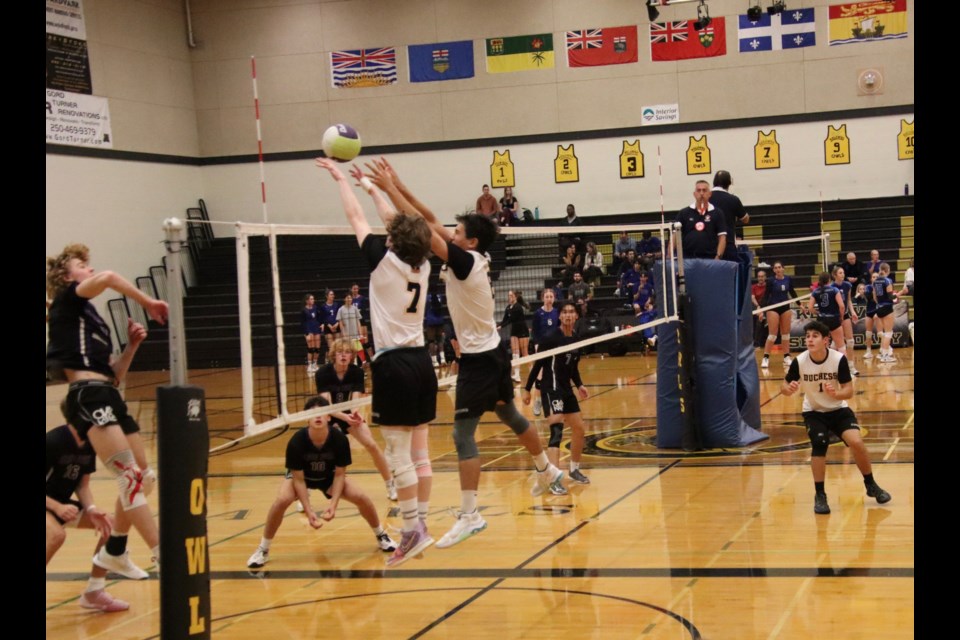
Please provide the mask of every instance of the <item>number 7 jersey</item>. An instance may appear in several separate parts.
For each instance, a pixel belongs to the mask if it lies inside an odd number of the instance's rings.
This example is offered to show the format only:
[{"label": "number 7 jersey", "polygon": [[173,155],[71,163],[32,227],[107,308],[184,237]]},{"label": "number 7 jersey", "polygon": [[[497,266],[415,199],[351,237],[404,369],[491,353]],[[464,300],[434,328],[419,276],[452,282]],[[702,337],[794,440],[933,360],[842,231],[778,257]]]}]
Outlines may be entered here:
[{"label": "number 7 jersey", "polygon": [[424,347],[423,321],[431,266],[426,258],[419,267],[415,268],[404,262],[392,251],[387,250],[384,238],[370,234],[362,241],[361,248],[371,270],[369,304],[371,321],[376,351],[397,347]]}]

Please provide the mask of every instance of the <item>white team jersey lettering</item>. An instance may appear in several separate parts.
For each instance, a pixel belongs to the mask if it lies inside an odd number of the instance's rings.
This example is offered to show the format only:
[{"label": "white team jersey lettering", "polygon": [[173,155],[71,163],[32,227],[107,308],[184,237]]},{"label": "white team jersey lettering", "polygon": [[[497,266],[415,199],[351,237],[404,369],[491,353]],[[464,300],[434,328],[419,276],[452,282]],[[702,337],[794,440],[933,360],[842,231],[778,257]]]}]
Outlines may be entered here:
[{"label": "white team jersey lettering", "polygon": [[473,268],[465,280],[460,280],[449,267],[441,273],[446,283],[450,314],[462,353],[480,353],[494,349],[500,344],[500,338],[494,319],[494,300],[489,278],[490,258],[475,251],[468,251],[474,260]]},{"label": "white team jersey lettering", "polygon": [[839,362],[844,357],[840,352],[828,348],[828,354],[824,362],[817,364],[810,357],[809,352],[805,351],[796,358],[800,373],[801,390],[804,394],[802,411],[817,411],[824,412],[831,411],[849,406],[846,401],[833,398],[822,390],[822,384],[831,383],[839,390],[838,372]]},{"label": "white team jersey lettering", "polygon": [[393,251],[388,251],[371,274],[369,302],[372,327],[377,351],[393,347],[424,347],[423,321],[431,263],[426,259],[417,270],[400,260]]}]

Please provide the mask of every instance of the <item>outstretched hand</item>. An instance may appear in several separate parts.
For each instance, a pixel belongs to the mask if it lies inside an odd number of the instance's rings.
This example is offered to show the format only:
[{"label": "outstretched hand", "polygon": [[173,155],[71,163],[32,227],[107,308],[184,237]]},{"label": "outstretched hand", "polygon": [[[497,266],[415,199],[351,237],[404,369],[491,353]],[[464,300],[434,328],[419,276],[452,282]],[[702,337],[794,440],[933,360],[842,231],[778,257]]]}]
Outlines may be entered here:
[{"label": "outstretched hand", "polygon": [[162,325],[166,324],[169,314],[169,306],[167,302],[154,299],[147,303],[145,310],[146,310],[150,318]]},{"label": "outstretched hand", "polygon": [[334,180],[338,182],[345,180],[345,177],[342,172],[334,161],[328,158],[315,158],[315,165],[319,168],[329,171]]},{"label": "outstretched hand", "polygon": [[372,163],[368,162],[364,164],[369,173],[367,175],[371,182],[385,192],[396,184],[394,177],[388,169],[390,167],[382,157],[380,160],[374,160]]}]

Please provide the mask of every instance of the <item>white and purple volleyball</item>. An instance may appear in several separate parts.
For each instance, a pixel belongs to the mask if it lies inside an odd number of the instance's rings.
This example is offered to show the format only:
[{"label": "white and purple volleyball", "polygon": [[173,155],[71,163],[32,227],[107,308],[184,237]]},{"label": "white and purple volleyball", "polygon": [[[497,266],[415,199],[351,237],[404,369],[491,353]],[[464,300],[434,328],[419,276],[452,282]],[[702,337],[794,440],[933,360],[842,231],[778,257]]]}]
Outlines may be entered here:
[{"label": "white and purple volleyball", "polygon": [[348,124],[337,124],[329,127],[324,133],[322,140],[322,150],[327,157],[341,162],[346,162],[354,159],[361,151],[361,140],[357,131]]}]

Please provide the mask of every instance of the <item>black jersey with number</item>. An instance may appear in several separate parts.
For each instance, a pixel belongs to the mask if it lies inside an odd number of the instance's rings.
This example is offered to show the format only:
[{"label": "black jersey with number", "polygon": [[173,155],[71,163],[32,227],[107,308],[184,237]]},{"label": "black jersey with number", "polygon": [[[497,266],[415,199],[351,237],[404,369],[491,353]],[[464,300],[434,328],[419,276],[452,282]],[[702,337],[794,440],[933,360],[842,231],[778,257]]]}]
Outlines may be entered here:
[{"label": "black jersey with number", "polygon": [[[583,385],[578,366],[580,355],[579,349],[573,349],[553,356],[539,359],[535,361],[525,385],[527,391],[532,388],[538,373],[542,372],[540,386],[541,391],[546,390],[566,390],[571,388],[571,382],[578,387]],[[566,336],[559,330],[548,336],[540,343],[539,351],[543,352],[557,347],[569,345],[577,341],[577,336]]]},{"label": "black jersey with number", "polygon": [[96,458],[89,441],[79,446],[66,425],[62,425],[46,433],[46,495],[62,503],[67,502],[74,493],[83,475],[95,472]]},{"label": "black jersey with number", "polygon": [[364,373],[362,368],[353,364],[349,365],[342,380],[338,377],[334,365],[328,363],[319,369],[315,375],[315,381],[318,394],[329,393],[333,404],[349,401],[353,392],[364,393]]},{"label": "black jersey with number", "polygon": [[47,366],[59,369],[64,368],[93,371],[113,378],[114,373],[110,365],[110,359],[112,352],[112,344],[109,327],[103,320],[90,300],[77,295],[78,283],[73,283],[55,298],[50,308],[49,333],[49,340],[47,352]]},{"label": "black jersey with number", "polygon": [[346,435],[337,429],[328,428],[328,436],[323,445],[319,448],[314,445],[309,436],[309,427],[305,427],[293,435],[288,443],[286,451],[286,467],[292,471],[303,471],[306,483],[323,485],[332,482],[336,467],[348,467],[352,462],[350,448]]}]

